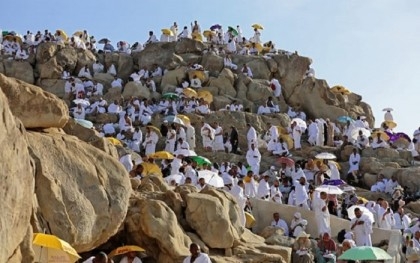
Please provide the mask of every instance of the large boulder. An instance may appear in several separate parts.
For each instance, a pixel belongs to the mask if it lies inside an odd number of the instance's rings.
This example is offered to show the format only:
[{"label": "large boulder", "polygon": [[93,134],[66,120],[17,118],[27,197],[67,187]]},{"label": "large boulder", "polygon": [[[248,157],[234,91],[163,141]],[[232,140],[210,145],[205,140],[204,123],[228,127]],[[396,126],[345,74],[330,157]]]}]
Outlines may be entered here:
[{"label": "large boulder", "polygon": [[31,64],[29,62],[25,61],[6,60],[3,62],[4,68],[4,73],[6,76],[15,78],[23,81],[30,84],[34,84],[35,81],[33,68]]},{"label": "large boulder", "polygon": [[95,75],[94,73],[93,79],[99,83],[101,83],[104,87],[104,93],[110,89],[111,88],[111,84],[114,79],[114,78],[111,74],[105,73],[96,73]]},{"label": "large boulder", "polygon": [[266,101],[269,96],[273,96],[273,93],[271,89],[268,85],[264,85],[264,83],[260,81],[252,81],[248,86],[248,91],[246,97],[249,100],[254,102],[257,106],[261,105]]},{"label": "large boulder", "polygon": [[62,128],[67,122],[69,118],[68,109],[67,105],[61,100],[53,94],[44,91],[40,88],[22,81],[7,77],[1,74],[0,75],[0,87],[3,91],[8,99],[9,104],[14,106],[11,109],[14,115],[20,119],[26,128],[46,128],[53,127]]},{"label": "large boulder", "polygon": [[126,231],[132,243],[136,244],[146,249],[149,255],[153,257],[158,263],[166,263],[179,262],[189,254],[188,247],[191,242],[191,240],[184,232],[178,222],[175,214],[165,202],[148,198],[137,198],[133,197],[131,200],[130,208],[127,214],[125,226],[126,226]]},{"label": "large boulder", "polygon": [[201,54],[202,52],[205,48],[205,46],[202,42],[186,38],[184,38],[177,42],[176,41],[175,49],[175,53],[178,54],[192,53]]},{"label": "large boulder", "polygon": [[66,66],[69,71],[70,72],[74,74],[72,75],[76,75],[79,73],[76,69],[77,64],[78,60],[77,50],[71,47],[64,47],[66,48],[62,48],[57,52],[56,57],[57,62],[63,67]]},{"label": "large boulder", "polygon": [[170,86],[179,86],[183,78],[184,78],[188,75],[186,75],[187,67],[182,67],[179,67],[173,70],[168,71],[163,75],[161,83],[161,88],[164,89]]},{"label": "large boulder", "polygon": [[124,99],[128,99],[133,96],[136,97],[150,99],[151,97],[151,93],[149,88],[139,83],[132,81],[130,82],[128,82],[125,86],[122,95]]},{"label": "large boulder", "polygon": [[116,65],[118,70],[117,71],[117,75],[121,78],[125,80],[127,80],[129,77],[134,71],[134,62],[132,57],[131,56],[131,55],[124,53],[119,53],[119,56],[117,65]]},{"label": "large boulder", "polygon": [[312,61],[310,58],[304,57],[299,56],[295,54],[291,55],[279,54],[272,57],[277,62],[278,66],[278,77],[282,80],[281,83],[283,86],[286,97],[290,96],[294,89],[301,84],[304,75]]},{"label": "large boulder", "polygon": [[211,248],[221,248],[225,249],[233,247],[234,243],[240,239],[240,233],[238,228],[238,210],[232,210],[232,205],[226,206],[231,202],[236,205],[235,208],[240,209],[233,200],[226,200],[220,195],[216,197],[208,194],[198,193],[193,193],[188,195],[186,199],[187,203],[186,214],[186,219],[189,224],[197,233],[206,244]]},{"label": "large boulder", "polygon": [[218,89],[218,95],[227,95],[232,97],[236,97],[237,93],[234,87],[233,86],[233,80],[226,76],[219,75],[219,77],[217,78],[210,77],[208,86],[215,87],[219,88]]},{"label": "large boulder", "polygon": [[60,98],[64,98],[65,96],[64,85],[65,87],[66,80],[60,79],[38,79],[37,84],[37,86],[41,87],[44,91],[51,93],[55,95]]},{"label": "large boulder", "polygon": [[184,64],[182,59],[180,56],[176,55],[174,50],[176,43],[172,42],[166,43],[156,43],[148,44],[143,51],[136,53],[133,57],[134,60],[137,61],[138,67],[141,68],[145,67],[150,68],[155,64],[156,64],[169,70],[171,70],[183,64]]},{"label": "large boulder", "polygon": [[116,233],[122,223],[127,211],[131,188],[129,178],[125,169],[118,160],[73,136],[65,135],[58,133],[40,133],[28,132],[28,142],[31,156],[35,162],[36,171],[35,176],[35,203],[39,204],[35,207],[34,232],[41,232],[45,229],[70,243],[79,252],[89,251],[104,243]]},{"label": "large boulder", "polygon": [[2,213],[0,217],[0,254],[0,262],[32,262],[31,258],[32,254],[30,246],[24,251],[21,250],[22,245],[31,241],[30,220],[32,212],[32,198],[34,190],[34,168],[28,150],[28,146],[25,140],[25,131],[23,125],[13,116],[8,104],[7,98],[0,89],[0,141],[2,148],[0,155],[2,162],[2,166],[0,170],[0,194],[1,198],[0,209]]},{"label": "large boulder", "polygon": [[203,55],[202,60],[202,64],[205,69],[210,72],[214,74],[218,74],[223,68],[223,58],[219,56],[212,54],[208,54],[210,53]]},{"label": "large boulder", "polygon": [[247,64],[247,66],[251,68],[253,74],[253,78],[258,79],[269,79],[269,78],[271,74],[270,69],[268,68],[266,60],[262,57],[253,56],[235,55],[233,56],[232,57],[232,62],[237,65],[240,70],[243,66],[243,64]]}]

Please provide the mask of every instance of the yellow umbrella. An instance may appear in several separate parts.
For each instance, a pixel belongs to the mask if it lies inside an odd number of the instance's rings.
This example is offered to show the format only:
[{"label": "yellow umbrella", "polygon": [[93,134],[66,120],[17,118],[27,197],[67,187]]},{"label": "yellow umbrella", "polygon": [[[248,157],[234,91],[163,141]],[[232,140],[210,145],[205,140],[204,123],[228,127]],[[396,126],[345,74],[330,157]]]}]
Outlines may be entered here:
[{"label": "yellow umbrella", "polygon": [[145,176],[148,176],[153,174],[162,176],[162,172],[158,165],[154,163],[144,162],[140,164],[143,168],[143,172]]},{"label": "yellow umbrella", "polygon": [[390,138],[384,131],[378,130],[374,132],[373,132],[371,136],[372,138],[376,138],[378,133],[379,135],[380,133],[380,138],[385,141],[388,141]]},{"label": "yellow umbrella", "polygon": [[205,72],[202,70],[190,70],[189,72],[188,70],[189,78],[190,79],[191,79],[195,76],[197,76],[197,78],[199,78],[202,82],[205,81],[206,77]]},{"label": "yellow umbrella", "polygon": [[200,33],[196,32],[195,32],[191,34],[192,38],[193,39],[197,41],[202,42],[203,40],[202,35]]},{"label": "yellow umbrella", "polygon": [[33,247],[35,254],[35,262],[52,262],[69,263],[73,263],[77,261],[81,258],[73,247],[68,243],[64,241],[53,235],[46,234],[40,233],[35,233],[33,239]]},{"label": "yellow umbrella", "polygon": [[150,131],[153,131],[157,133],[157,135],[162,136],[162,135],[159,128],[156,127],[151,125],[147,125],[149,126],[145,126],[150,129],[152,130]]},{"label": "yellow umbrella", "polygon": [[156,159],[174,159],[174,156],[170,153],[166,151],[159,151],[154,153],[148,156],[151,158]]},{"label": "yellow umbrella", "polygon": [[256,221],[252,214],[251,214],[248,212],[243,212],[245,213],[246,223],[246,228],[251,228],[255,225]]},{"label": "yellow umbrella", "polygon": [[392,129],[396,127],[397,127],[397,123],[396,123],[393,121],[384,121],[381,126],[383,126],[384,123],[388,128]]},{"label": "yellow umbrella", "polygon": [[255,44],[255,48],[259,51],[257,52],[262,52],[263,51],[263,47],[260,43],[251,43],[251,48],[253,45],[254,44]]},{"label": "yellow umbrella", "polygon": [[213,96],[209,91],[203,90],[199,90],[198,93],[198,98],[201,98],[205,101],[210,104],[211,103],[213,102]]},{"label": "yellow umbrella", "polygon": [[122,142],[119,140],[115,138],[111,137],[107,137],[107,140],[115,146],[123,146]]},{"label": "yellow umbrella", "polygon": [[280,135],[283,134],[288,134],[288,133],[287,129],[281,126],[277,126],[278,132]]},{"label": "yellow umbrella", "polygon": [[186,97],[190,98],[195,97],[199,96],[198,95],[196,91],[190,88],[185,88],[183,91],[183,93]]},{"label": "yellow umbrella", "polygon": [[111,253],[107,256],[111,258],[115,256],[122,255],[123,255],[129,252],[145,252],[146,250],[141,247],[133,245],[129,245],[125,246],[119,247],[111,252]]},{"label": "yellow umbrella", "polygon": [[188,123],[190,124],[191,122],[189,117],[184,115],[179,114],[175,116],[179,118],[186,124]]},{"label": "yellow umbrella", "polygon": [[74,36],[80,37],[82,35],[83,37],[84,32],[82,31],[77,31],[73,33],[73,37]]},{"label": "yellow umbrella", "polygon": [[269,47],[263,47],[262,52],[267,53],[272,49]]},{"label": "yellow umbrella", "polygon": [[253,24],[252,26],[255,30],[255,28],[258,29],[262,30],[265,28],[260,24]]},{"label": "yellow umbrella", "polygon": [[21,37],[12,35],[7,35],[3,37],[5,38],[4,39],[8,40],[9,41],[15,41],[19,43],[21,46],[23,42],[22,41]]},{"label": "yellow umbrella", "polygon": [[213,31],[209,30],[205,30],[203,33],[203,35],[207,38],[209,38],[210,36],[214,36],[217,34]]},{"label": "yellow umbrella", "polygon": [[359,195],[358,199],[360,202],[360,200],[364,203],[362,204],[366,204],[369,200],[363,197],[360,197]]},{"label": "yellow umbrella", "polygon": [[61,37],[63,41],[67,41],[68,39],[68,37],[66,33],[64,33],[66,32],[60,29],[56,30],[56,35],[58,35],[58,32]]},{"label": "yellow umbrella", "polygon": [[291,149],[294,147],[294,143],[292,137],[290,135],[286,134],[282,134],[281,133],[280,138],[284,140],[283,141],[287,143],[288,148]]},{"label": "yellow umbrella", "polygon": [[[330,160],[328,160],[328,163],[332,163],[336,166],[338,170],[341,170],[341,165],[338,163],[334,161]],[[323,163],[323,160],[319,159],[315,159],[314,162],[318,162]]]},{"label": "yellow umbrella", "polygon": [[329,90],[333,93],[336,94],[348,95],[351,94],[351,91],[346,88],[345,87],[340,85],[337,85],[333,87]]},{"label": "yellow umbrella", "polygon": [[164,28],[166,29],[161,29],[162,33],[165,35],[169,36],[173,36],[174,35],[172,31],[170,29]]}]

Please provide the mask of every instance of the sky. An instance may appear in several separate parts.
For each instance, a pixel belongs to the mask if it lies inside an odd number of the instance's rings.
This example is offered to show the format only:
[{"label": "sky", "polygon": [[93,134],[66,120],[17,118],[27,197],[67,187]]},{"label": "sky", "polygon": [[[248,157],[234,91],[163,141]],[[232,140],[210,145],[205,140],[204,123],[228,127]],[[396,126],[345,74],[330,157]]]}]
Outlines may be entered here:
[{"label": "sky", "polygon": [[370,104],[376,118],[376,127],[383,121],[383,108],[389,107],[393,108],[394,121],[399,125],[393,131],[405,132],[411,136],[414,130],[420,127],[420,115],[416,115],[418,104],[417,97],[420,93],[417,68],[420,57],[420,1],[412,0],[277,0],[214,0],[210,1],[190,0],[141,1],[137,0],[107,1],[72,0],[63,5],[62,1],[50,0],[39,0],[35,1],[21,0],[18,13],[14,1],[6,1],[1,4],[0,28],[4,30],[14,30],[22,34],[29,30],[34,31],[48,29],[52,31],[63,29],[69,34],[81,29],[85,29],[98,40],[103,37],[111,39],[114,44],[121,39],[132,43],[139,41],[143,44],[147,39],[149,29],[155,31],[159,37],[160,29],[169,27],[176,21],[180,27],[197,20],[203,30],[217,23],[226,27],[240,25],[246,38],[252,36],[251,24],[260,23],[266,28],[262,31],[262,41],[272,40],[280,50],[298,51],[300,55],[312,58],[317,79],[326,79],[330,87],[339,84],[362,96],[364,101]]}]

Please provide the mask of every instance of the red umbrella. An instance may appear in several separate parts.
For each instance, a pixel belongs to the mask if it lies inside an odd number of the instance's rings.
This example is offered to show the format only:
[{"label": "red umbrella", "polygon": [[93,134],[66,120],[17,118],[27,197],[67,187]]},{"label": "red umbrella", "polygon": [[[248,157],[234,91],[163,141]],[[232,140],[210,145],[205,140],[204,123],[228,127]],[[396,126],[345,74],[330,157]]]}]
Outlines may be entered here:
[{"label": "red umbrella", "polygon": [[293,159],[286,157],[280,157],[278,160],[279,163],[282,164],[286,164],[288,166],[294,166],[295,163]]}]

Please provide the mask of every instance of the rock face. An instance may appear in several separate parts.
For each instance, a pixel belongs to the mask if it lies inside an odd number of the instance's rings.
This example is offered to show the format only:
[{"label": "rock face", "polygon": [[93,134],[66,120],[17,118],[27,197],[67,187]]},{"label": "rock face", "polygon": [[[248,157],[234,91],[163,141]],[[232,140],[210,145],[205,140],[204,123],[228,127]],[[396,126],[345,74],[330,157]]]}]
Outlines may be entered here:
[{"label": "rock face", "polygon": [[33,164],[30,158],[27,144],[25,140],[25,132],[22,124],[12,114],[7,102],[7,99],[0,89],[0,141],[2,148],[0,155],[2,162],[0,173],[0,192],[1,200],[0,207],[2,214],[0,217],[0,262],[32,262],[31,258],[32,254],[30,246],[24,250],[24,244],[31,241],[32,237],[30,222],[32,211],[32,194],[34,190]]},{"label": "rock face", "polygon": [[61,100],[52,94],[44,91],[38,87],[28,84],[22,81],[7,77],[1,74],[0,75],[0,87],[3,91],[8,99],[9,105],[14,105],[11,109],[14,115],[20,119],[25,127],[26,128],[45,128],[54,127],[61,128],[65,125],[69,118],[67,105]]},{"label": "rock face", "polygon": [[31,155],[36,164],[35,183],[36,204],[33,226],[35,231],[42,232],[44,228],[73,245],[77,251],[81,252],[90,250],[105,242],[116,233],[126,215],[131,188],[127,173],[122,165],[117,160],[72,136],[55,133],[42,133],[28,132],[28,141]]}]

